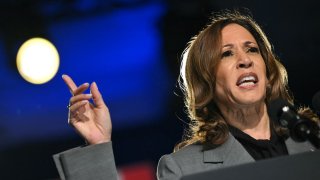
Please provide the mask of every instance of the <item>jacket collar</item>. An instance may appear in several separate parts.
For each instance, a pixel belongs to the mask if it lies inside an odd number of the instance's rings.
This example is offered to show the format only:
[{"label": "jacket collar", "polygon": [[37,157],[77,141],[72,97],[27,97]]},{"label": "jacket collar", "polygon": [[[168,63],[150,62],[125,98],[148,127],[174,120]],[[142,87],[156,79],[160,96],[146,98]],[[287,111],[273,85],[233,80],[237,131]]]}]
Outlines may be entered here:
[{"label": "jacket collar", "polygon": [[[221,163],[224,165],[232,164],[232,165],[250,162],[254,162],[255,160],[253,158],[245,149],[235,138],[231,133],[229,133],[229,137],[225,143],[219,146],[209,148],[203,151],[203,162],[206,163]],[[309,142],[297,142],[293,141],[290,137],[285,142],[289,155],[290,155],[298,153],[310,151],[314,151],[316,147],[312,146]]]},{"label": "jacket collar", "polygon": [[230,163],[231,164],[235,164],[247,162],[253,162],[254,160],[239,142],[229,133],[229,136],[226,142],[223,144],[214,148],[209,149],[204,151],[203,156],[203,161],[206,163],[222,163],[225,165]]}]

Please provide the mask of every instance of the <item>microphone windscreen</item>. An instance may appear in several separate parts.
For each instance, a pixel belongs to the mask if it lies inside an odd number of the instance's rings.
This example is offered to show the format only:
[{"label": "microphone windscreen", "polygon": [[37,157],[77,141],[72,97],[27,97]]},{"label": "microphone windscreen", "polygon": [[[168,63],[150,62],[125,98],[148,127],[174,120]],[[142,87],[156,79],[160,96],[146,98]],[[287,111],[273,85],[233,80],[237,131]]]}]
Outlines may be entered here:
[{"label": "microphone windscreen", "polygon": [[275,122],[279,122],[278,121],[282,113],[282,108],[285,106],[287,106],[291,108],[292,109],[294,109],[290,103],[285,100],[281,98],[278,98],[272,101],[268,104],[268,114],[271,119]]}]

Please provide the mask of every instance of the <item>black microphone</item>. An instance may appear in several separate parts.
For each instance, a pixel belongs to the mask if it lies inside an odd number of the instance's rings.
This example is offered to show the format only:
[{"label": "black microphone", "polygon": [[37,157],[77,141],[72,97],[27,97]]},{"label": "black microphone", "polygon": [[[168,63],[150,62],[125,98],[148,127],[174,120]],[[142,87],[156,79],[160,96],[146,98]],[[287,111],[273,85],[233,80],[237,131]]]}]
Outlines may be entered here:
[{"label": "black microphone", "polygon": [[293,106],[293,105],[282,99],[277,99],[269,103],[269,114],[272,119],[272,117],[278,120],[279,124],[283,127],[288,128],[290,133],[290,136],[294,141],[301,142],[308,140],[317,148],[319,148],[320,146],[320,128],[318,124],[313,121],[309,119],[303,118],[300,117]]}]

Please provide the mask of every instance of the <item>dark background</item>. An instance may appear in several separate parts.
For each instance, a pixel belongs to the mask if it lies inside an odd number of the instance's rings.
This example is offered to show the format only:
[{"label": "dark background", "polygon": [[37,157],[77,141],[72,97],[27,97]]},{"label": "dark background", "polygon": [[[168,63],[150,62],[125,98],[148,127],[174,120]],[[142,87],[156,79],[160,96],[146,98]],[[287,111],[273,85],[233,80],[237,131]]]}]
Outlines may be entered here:
[{"label": "dark background", "polygon": [[[54,154],[85,143],[67,124],[67,105],[70,94],[60,78],[63,73],[70,74],[79,83],[97,81],[111,112],[114,124],[113,141],[116,163],[119,168],[146,162],[155,169],[158,159],[164,154],[172,152],[174,145],[181,139],[183,128],[188,121],[184,114],[183,99],[176,82],[179,72],[181,53],[192,36],[196,35],[208,21],[211,13],[224,9],[245,8],[250,10],[254,18],[262,27],[274,47],[275,52],[287,69],[289,76],[289,85],[295,97],[296,105],[305,105],[310,106],[313,95],[320,89],[319,79],[319,49],[320,15],[316,1],[252,1],[246,0],[242,1],[176,0],[114,0],[110,1],[88,0],[14,0],[16,1],[0,1],[0,73],[1,83],[0,96],[2,100],[0,104],[0,179],[53,179],[58,177],[52,158]],[[46,84],[36,85],[25,82],[18,73],[15,64],[15,56],[20,45],[26,40],[36,36],[47,38],[55,44],[60,54],[60,68],[56,76]]]}]

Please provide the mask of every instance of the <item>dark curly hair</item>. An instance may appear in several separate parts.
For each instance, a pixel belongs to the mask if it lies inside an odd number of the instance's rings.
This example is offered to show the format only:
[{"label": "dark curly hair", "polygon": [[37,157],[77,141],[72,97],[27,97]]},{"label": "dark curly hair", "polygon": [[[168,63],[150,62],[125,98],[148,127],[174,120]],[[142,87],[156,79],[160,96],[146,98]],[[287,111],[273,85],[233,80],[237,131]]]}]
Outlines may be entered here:
[{"label": "dark curly hair", "polygon": [[[269,83],[266,93],[266,104],[277,98],[282,98],[293,104],[293,97],[289,94],[287,74],[286,70],[274,54],[271,45],[263,31],[250,15],[245,15],[237,11],[224,11],[214,15],[210,23],[196,36],[192,38],[184,52],[182,58],[180,77],[180,86],[184,93],[185,97],[185,102],[190,120],[189,127],[185,132],[182,142],[175,146],[175,151],[189,144],[197,142],[218,145],[222,144],[227,140],[229,133],[228,126],[215,102],[215,87],[216,81],[215,72],[221,56],[221,31],[226,25],[234,23],[240,25],[249,31],[253,36],[257,42],[262,56],[266,65],[266,73]],[[307,108],[300,108],[299,113],[303,116],[307,116],[314,119],[317,117]],[[288,134],[286,130],[274,124],[277,134],[282,135]]]}]

